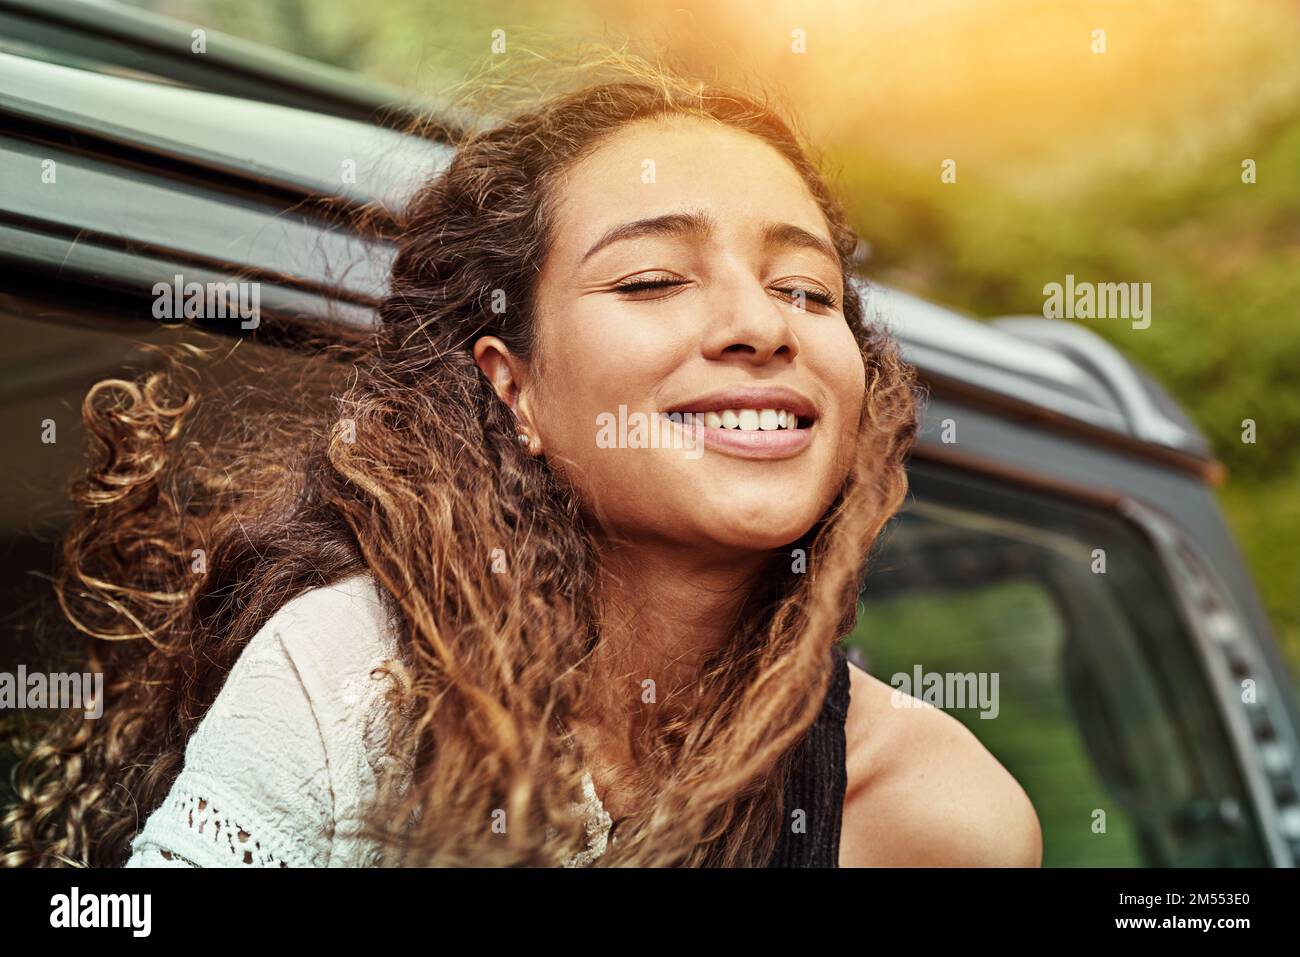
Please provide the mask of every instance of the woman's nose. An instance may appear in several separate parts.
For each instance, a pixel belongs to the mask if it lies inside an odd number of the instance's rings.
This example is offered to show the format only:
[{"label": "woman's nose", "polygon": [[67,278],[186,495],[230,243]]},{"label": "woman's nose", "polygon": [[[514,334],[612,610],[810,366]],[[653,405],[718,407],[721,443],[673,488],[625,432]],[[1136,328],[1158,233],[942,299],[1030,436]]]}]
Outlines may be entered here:
[{"label": "woman's nose", "polygon": [[728,356],[741,356],[754,365],[763,365],[779,354],[793,360],[800,347],[791,321],[800,313],[798,306],[766,288],[751,275],[733,280],[718,287],[710,298],[710,316],[704,339],[704,352],[708,358],[722,359]]}]

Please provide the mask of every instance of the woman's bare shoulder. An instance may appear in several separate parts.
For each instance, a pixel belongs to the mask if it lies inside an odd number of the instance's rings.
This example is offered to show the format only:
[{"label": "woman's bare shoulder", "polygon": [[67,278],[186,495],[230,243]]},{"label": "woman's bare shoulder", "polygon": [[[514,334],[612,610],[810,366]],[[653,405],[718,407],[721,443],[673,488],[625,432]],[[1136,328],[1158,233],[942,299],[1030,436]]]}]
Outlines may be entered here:
[{"label": "woman's bare shoulder", "polygon": [[1041,832],[1035,809],[1020,784],[964,725],[943,711],[900,692],[850,662],[850,705],[846,726],[847,786],[841,835],[840,866],[1040,866],[1042,853]]}]

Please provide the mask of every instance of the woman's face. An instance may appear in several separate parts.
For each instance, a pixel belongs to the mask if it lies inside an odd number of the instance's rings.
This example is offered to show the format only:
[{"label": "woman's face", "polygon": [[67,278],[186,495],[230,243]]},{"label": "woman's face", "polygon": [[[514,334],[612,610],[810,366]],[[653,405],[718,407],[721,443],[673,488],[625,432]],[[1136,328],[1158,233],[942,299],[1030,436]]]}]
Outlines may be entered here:
[{"label": "woman's face", "polygon": [[[520,420],[547,461],[579,489],[588,508],[611,530],[627,540],[690,546],[705,555],[777,548],[803,535],[832,502],[850,463],[863,401],[865,366],[842,311],[844,288],[825,219],[792,166],[774,149],[753,135],[691,117],[638,122],[613,135],[561,179],[551,248],[536,287],[537,350],[531,367],[512,361]],[[678,426],[666,413],[705,413]]]}]

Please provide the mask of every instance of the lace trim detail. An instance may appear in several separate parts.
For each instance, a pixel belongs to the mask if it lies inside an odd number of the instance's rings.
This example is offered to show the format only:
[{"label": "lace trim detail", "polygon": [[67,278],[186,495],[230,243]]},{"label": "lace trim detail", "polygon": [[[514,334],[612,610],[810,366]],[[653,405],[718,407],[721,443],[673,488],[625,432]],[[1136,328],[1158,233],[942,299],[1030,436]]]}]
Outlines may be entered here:
[{"label": "lace trim detail", "polygon": [[[171,810],[191,833],[207,838],[223,855],[228,854],[233,863],[246,866],[287,868],[290,864],[267,848],[246,828],[237,821],[230,819],[216,808],[205,798],[185,793],[170,800]],[[199,866],[175,851],[154,845],[148,849],[170,863],[177,859],[190,867]]]},{"label": "lace trim detail", "polygon": [[141,850],[137,855],[133,855],[132,862],[127,866],[152,867],[182,867],[199,869],[200,865],[177,853],[152,845]]}]

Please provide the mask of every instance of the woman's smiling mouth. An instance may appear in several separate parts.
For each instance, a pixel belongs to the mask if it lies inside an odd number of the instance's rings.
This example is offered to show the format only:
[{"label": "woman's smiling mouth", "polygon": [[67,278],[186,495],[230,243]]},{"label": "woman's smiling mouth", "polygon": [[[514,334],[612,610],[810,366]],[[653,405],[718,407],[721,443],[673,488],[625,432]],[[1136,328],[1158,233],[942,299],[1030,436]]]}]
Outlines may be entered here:
[{"label": "woman's smiling mouth", "polygon": [[685,433],[684,442],[697,446],[702,442],[705,448],[745,458],[764,459],[789,458],[802,452],[811,442],[813,423],[809,420],[802,420],[785,410],[770,410],[739,409],[704,413],[660,413],[663,417]]},{"label": "woman's smiling mouth", "polygon": [[792,457],[808,447],[817,416],[816,405],[797,391],[782,386],[744,386],[720,391],[680,405],[662,414],[686,433],[692,442],[703,442],[704,447],[745,458],[776,459]]}]

